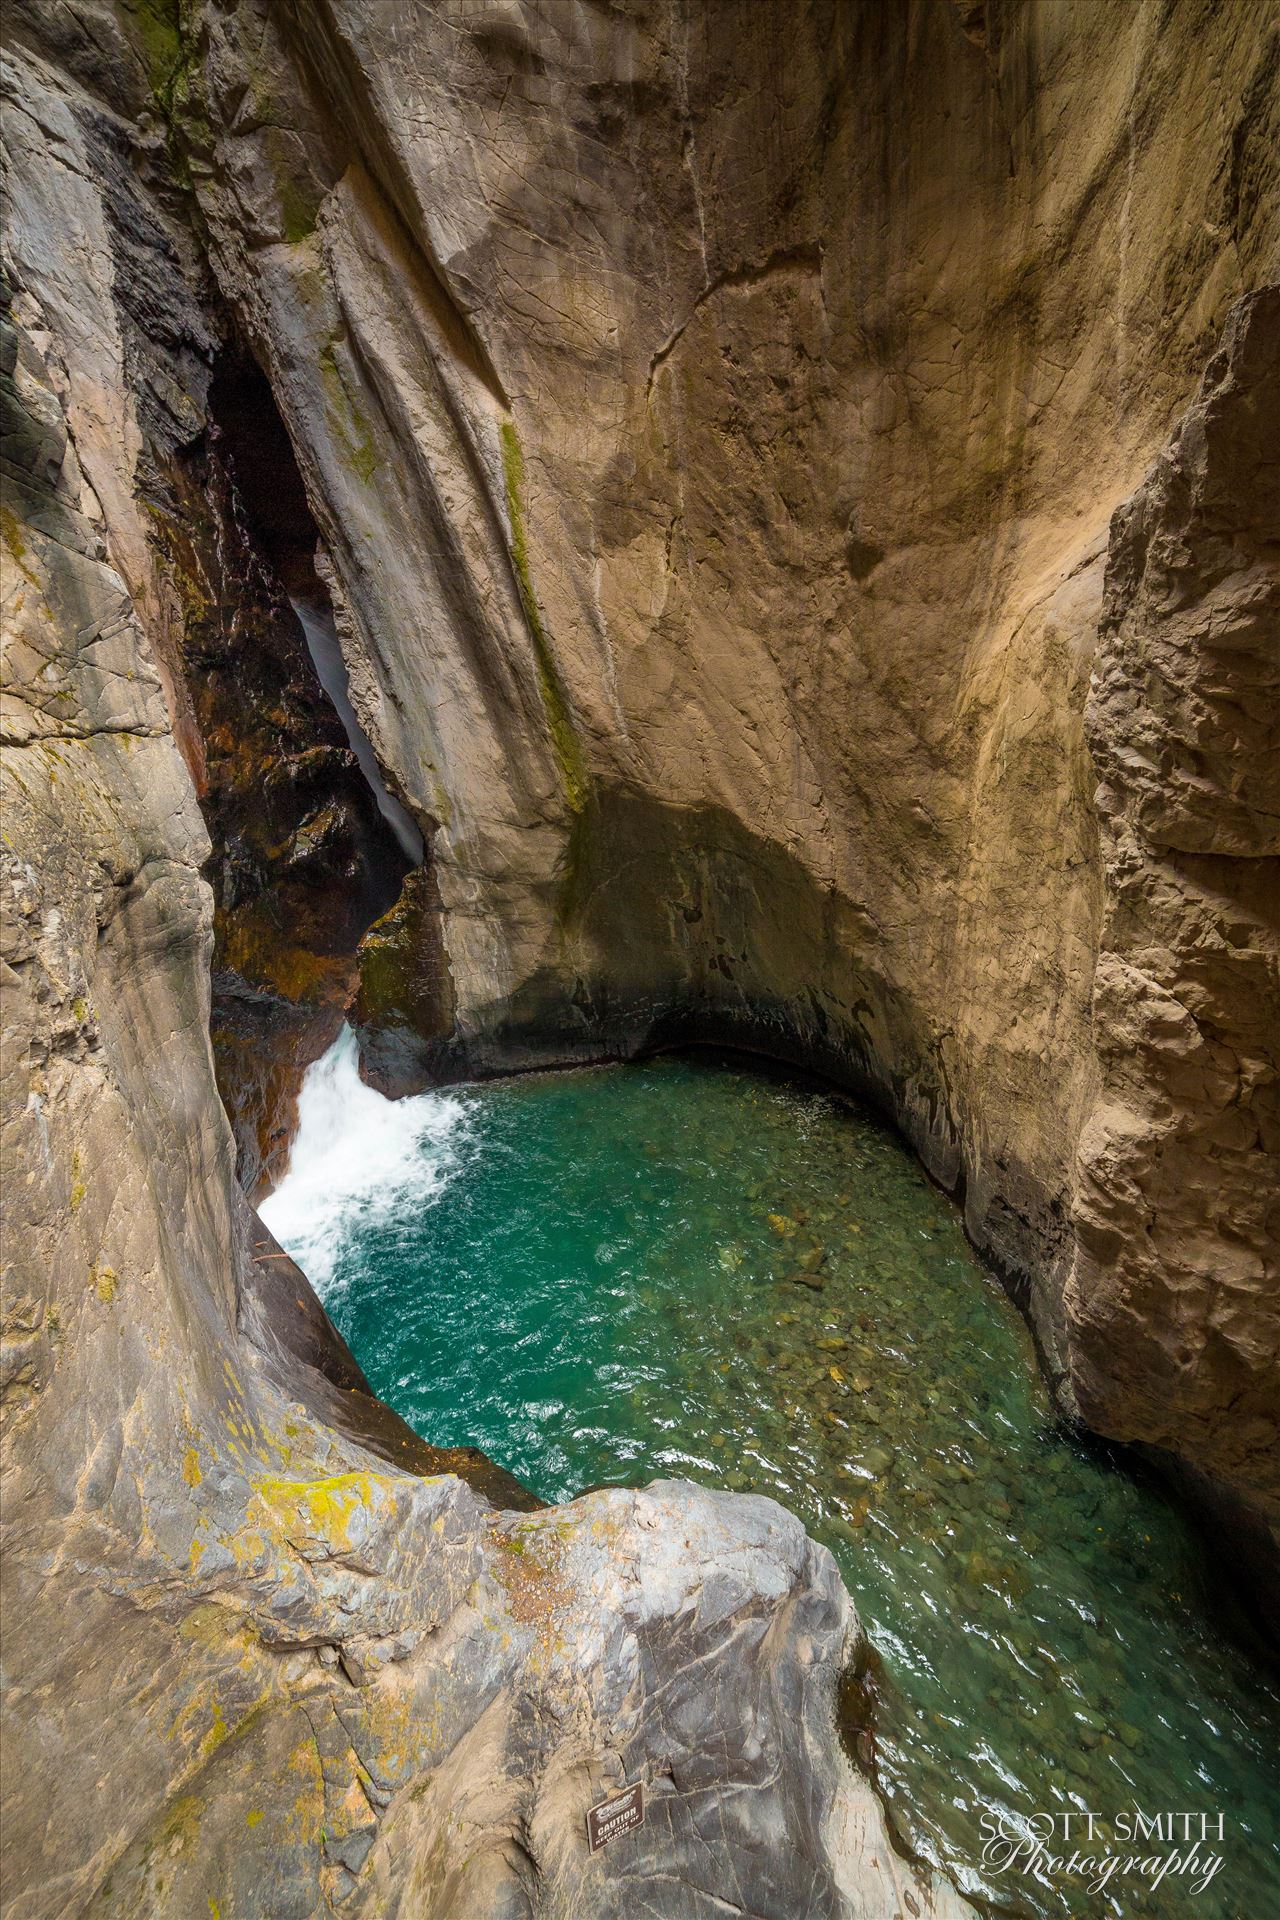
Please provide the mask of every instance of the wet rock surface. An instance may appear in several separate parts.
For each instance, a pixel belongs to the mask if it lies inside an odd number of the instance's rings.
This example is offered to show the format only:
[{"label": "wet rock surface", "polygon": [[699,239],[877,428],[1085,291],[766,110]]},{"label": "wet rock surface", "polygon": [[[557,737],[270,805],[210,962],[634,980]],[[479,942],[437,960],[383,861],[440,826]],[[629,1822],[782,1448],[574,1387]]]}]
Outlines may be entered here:
[{"label": "wet rock surface", "polygon": [[269,1190],[285,1170],[301,1073],[330,1044],[358,985],[358,945],[369,925],[393,907],[410,864],[383,818],[317,674],[293,600],[323,601],[325,590],[314,566],[315,529],[267,384],[244,354],[228,347],[219,355],[209,393],[210,421],[197,443],[176,453],[144,496],[164,584],[173,596],[177,670],[190,705],[193,772],[213,848],[208,870],[215,896],[212,1035],[219,1089],[236,1131],[239,1177],[250,1196]]},{"label": "wet rock surface", "polygon": [[394,905],[367,930],[359,949],[359,988],[349,1013],[360,1039],[362,1075],[391,1099],[413,1094],[436,1082],[451,1058],[448,1043],[453,1027],[453,996],[441,921],[438,886],[429,862],[409,874]]}]

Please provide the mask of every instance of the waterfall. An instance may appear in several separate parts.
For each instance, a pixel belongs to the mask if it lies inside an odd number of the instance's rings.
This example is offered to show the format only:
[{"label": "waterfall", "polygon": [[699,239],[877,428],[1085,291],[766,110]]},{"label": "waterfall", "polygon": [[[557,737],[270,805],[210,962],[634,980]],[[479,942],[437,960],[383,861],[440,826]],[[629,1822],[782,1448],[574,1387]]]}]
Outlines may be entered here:
[{"label": "waterfall", "polygon": [[459,1097],[433,1091],[399,1101],[389,1100],[359,1079],[356,1035],[345,1025],[328,1052],[308,1068],[299,1093],[297,1129],[285,1179],[259,1209],[261,1218],[322,1294],[342,1285],[340,1262],[352,1235],[419,1211],[443,1188],[455,1167],[466,1132],[467,1105]]},{"label": "waterfall", "polygon": [[331,611],[326,607],[291,597],[291,603],[303,629],[308,648],[322,686],[341,721],[351,747],[379,808],[412,865],[421,867],[425,853],[422,834],[401,802],[388,790],[372,746],[352,706],[349,694],[349,678]]}]

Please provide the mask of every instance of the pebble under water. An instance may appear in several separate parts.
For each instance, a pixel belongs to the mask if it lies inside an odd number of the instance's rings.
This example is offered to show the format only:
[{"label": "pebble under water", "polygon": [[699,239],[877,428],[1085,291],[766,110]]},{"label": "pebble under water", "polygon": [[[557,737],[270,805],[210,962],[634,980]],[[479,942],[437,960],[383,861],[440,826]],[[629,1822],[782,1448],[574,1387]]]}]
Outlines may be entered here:
[{"label": "pebble under water", "polygon": [[[845,1100],[731,1063],[696,1057],[524,1078],[389,1103],[360,1083],[347,1033],[307,1077],[290,1175],[262,1214],[310,1276],[376,1389],[432,1444],[477,1444],[549,1501],[593,1485],[676,1476],[777,1497],[832,1549],[884,1667],[876,1686],[878,1778],[903,1840],[1008,1914],[1263,1920],[1280,1912],[1280,1695],[1210,1614],[1197,1539],[1165,1499],[1075,1440],[1053,1417],[1022,1320],[965,1242],[955,1211],[889,1129]],[[1223,1864],[1202,1891],[1173,1873],[1156,1887],[1133,1871],[1096,1892],[1080,1874],[1028,1874],[983,1860],[984,1814],[1024,1833],[1035,1814],[1089,1809],[1106,1828],[1135,1810],[1222,1815],[1224,1837],[1199,1846]],[[1190,1849],[1178,1839],[1113,1849],[1147,1858]]]}]

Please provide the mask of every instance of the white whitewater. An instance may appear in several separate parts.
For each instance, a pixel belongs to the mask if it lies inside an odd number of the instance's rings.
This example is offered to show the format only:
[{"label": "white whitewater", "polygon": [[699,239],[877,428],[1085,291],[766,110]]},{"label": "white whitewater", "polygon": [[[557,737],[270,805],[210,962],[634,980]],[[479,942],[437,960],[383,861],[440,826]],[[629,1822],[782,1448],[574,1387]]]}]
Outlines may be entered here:
[{"label": "white whitewater", "polygon": [[466,1131],[467,1105],[454,1095],[431,1092],[391,1102],[359,1079],[356,1034],[346,1025],[327,1053],[306,1070],[299,1096],[299,1121],[285,1178],[259,1209],[261,1218],[322,1295],[340,1285],[339,1262],[352,1236],[429,1202],[442,1188],[456,1166]]}]

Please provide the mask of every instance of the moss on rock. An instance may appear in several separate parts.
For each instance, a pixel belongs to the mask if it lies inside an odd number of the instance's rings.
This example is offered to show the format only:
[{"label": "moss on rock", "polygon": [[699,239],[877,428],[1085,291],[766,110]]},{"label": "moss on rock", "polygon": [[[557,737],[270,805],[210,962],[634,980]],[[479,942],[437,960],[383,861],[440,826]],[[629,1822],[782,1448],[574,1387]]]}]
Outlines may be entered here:
[{"label": "moss on rock", "polygon": [[538,682],[552,745],[568,802],[573,813],[581,813],[586,805],[589,780],[582,751],[535,594],[530,570],[524,500],[524,459],[514,423],[508,420],[501,425],[501,444],[511,542],[511,559],[534,650]]}]

